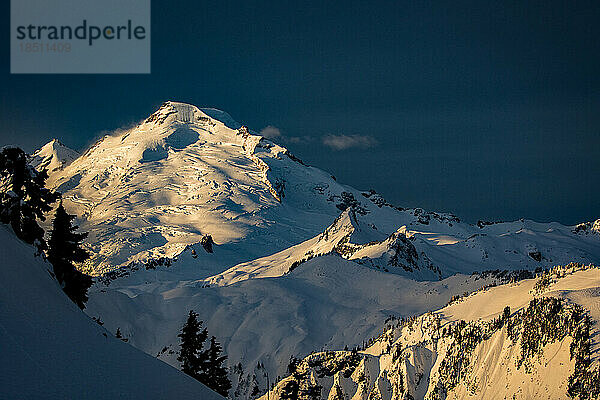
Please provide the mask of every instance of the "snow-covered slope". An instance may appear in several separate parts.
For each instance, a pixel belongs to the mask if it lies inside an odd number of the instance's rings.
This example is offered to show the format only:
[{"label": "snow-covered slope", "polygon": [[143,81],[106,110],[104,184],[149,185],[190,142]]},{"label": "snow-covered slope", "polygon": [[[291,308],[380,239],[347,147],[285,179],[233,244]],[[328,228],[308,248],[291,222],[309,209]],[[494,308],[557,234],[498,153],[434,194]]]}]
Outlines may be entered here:
[{"label": "snow-covered slope", "polygon": [[71,302],[48,272],[49,264],[33,256],[34,249],[17,240],[3,224],[0,229],[0,329],[0,398],[7,400],[40,399],[176,399],[217,399],[221,397],[193,379],[162,362],[113,337],[111,333],[93,321]]},{"label": "snow-covered slope", "polygon": [[557,268],[542,277],[486,289],[461,299],[436,312],[405,320],[391,320],[379,336],[357,351],[337,351],[315,352],[299,362],[296,372],[279,382],[275,389],[260,399],[280,399],[283,392],[291,392],[295,384],[302,394],[321,393],[317,398],[340,399],[463,399],[518,398],[529,399],[600,398],[600,392],[600,324],[600,268],[572,264],[564,268]]},{"label": "snow-covered slope", "polygon": [[[424,253],[422,265],[430,264],[445,277],[454,273],[501,268],[532,268],[570,262],[598,262],[600,258],[600,235],[585,235],[579,230],[556,223],[541,224],[526,220],[504,223],[471,225],[450,214],[429,213],[419,209],[394,208],[375,192],[362,192],[339,183],[329,174],[304,164],[282,147],[253,133],[222,111],[168,101],[147,119],[132,129],[102,138],[81,156],[50,171],[49,185],[63,192],[67,210],[79,216],[82,228],[90,232],[88,243],[93,256],[87,268],[90,273],[97,275],[128,265],[177,256],[209,234],[216,245],[215,254],[208,254],[198,245],[191,269],[196,279],[217,274],[238,264],[274,254],[321,234],[342,211],[352,207],[364,225],[372,228],[365,242],[382,240],[396,234],[384,247],[366,249],[355,257],[368,256],[372,259],[399,238],[410,237],[418,255]],[[39,150],[36,163],[55,153],[56,141]],[[388,258],[379,260],[379,264],[388,262]]]}]

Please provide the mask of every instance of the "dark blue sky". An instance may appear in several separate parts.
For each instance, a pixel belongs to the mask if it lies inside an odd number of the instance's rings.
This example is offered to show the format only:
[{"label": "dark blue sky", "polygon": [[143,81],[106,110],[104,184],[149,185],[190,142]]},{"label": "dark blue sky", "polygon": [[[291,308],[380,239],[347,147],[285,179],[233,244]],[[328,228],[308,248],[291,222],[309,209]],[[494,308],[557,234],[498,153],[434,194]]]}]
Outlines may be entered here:
[{"label": "dark blue sky", "polygon": [[[152,75],[9,75],[9,1],[2,2],[2,62],[0,66],[0,144],[14,143],[30,151],[56,136],[73,148],[82,149],[102,132],[140,121],[167,99],[223,109],[257,132],[269,124],[281,129],[286,147],[309,163],[333,173],[340,181],[362,189],[373,188],[397,205],[453,212],[468,220],[530,218],[543,221],[556,220],[567,224],[600,218],[600,2],[596,1],[457,1],[315,2],[307,5],[294,2],[214,2],[152,1]],[[324,135],[355,135],[357,147],[337,151],[322,144]]]}]

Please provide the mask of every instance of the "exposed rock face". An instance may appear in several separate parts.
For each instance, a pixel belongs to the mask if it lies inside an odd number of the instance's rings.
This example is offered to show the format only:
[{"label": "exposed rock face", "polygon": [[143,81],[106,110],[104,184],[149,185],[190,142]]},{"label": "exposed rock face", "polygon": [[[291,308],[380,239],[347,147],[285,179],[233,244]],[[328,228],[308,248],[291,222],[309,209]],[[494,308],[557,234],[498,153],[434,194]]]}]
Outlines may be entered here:
[{"label": "exposed rock face", "polygon": [[391,253],[389,260],[389,265],[403,268],[405,271],[412,272],[416,269],[427,268],[437,273],[441,276],[439,269],[434,267],[428,257],[422,252],[420,257],[413,243],[401,232],[395,232],[390,239],[390,243],[388,247]]},{"label": "exposed rock face", "polygon": [[600,219],[598,219],[593,222],[587,222],[576,225],[573,229],[573,233],[580,234],[594,234],[599,235],[600,233]]},{"label": "exposed rock face", "polygon": [[541,252],[537,251],[533,251],[528,253],[531,258],[538,262],[541,262],[542,258],[542,256]]},{"label": "exposed rock face", "polygon": [[207,253],[213,253],[213,245],[214,243],[211,235],[207,235],[203,236],[200,243]]}]

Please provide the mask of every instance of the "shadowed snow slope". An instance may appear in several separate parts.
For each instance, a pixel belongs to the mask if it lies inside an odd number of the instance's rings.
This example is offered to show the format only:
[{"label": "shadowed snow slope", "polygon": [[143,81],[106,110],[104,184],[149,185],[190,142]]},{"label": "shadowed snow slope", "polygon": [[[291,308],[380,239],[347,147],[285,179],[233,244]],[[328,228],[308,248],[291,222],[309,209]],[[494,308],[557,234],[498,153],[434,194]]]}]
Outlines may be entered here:
[{"label": "shadowed snow slope", "polygon": [[287,364],[291,355],[304,355],[321,348],[342,348],[346,344],[353,346],[379,332],[384,320],[390,316],[408,316],[443,307],[454,294],[478,289],[496,280],[491,277],[484,279],[477,276],[456,275],[440,281],[415,281],[399,275],[379,271],[332,254],[313,258],[291,272],[280,277],[244,280],[225,286],[206,286],[205,281],[164,281],[167,273],[164,269],[140,272],[113,282],[108,286],[96,285],[85,312],[92,316],[100,316],[109,330],[114,331],[118,326],[133,345],[174,365],[178,365],[172,352],[178,349],[177,333],[185,321],[188,310],[194,309],[205,322],[210,334],[214,334],[223,345],[231,366],[241,363],[245,373],[253,373],[254,366],[261,362],[272,377],[285,374]]},{"label": "shadowed snow slope", "polygon": [[22,243],[4,226],[0,226],[0,330],[0,398],[5,399],[142,399],[217,399],[222,398],[201,384],[166,364],[124,343],[93,321],[68,299],[48,272],[49,264],[33,256],[33,248]]}]

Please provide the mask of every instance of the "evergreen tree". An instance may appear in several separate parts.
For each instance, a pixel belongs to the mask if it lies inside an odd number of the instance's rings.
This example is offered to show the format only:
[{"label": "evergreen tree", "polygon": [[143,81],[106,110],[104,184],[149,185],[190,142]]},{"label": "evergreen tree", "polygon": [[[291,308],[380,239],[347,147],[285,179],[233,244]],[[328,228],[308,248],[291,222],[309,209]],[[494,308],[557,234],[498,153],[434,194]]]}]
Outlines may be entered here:
[{"label": "evergreen tree", "polygon": [[510,319],[511,313],[510,307],[508,306],[506,306],[503,311],[502,318],[503,320],[508,321],[506,320]]},{"label": "evergreen tree", "polygon": [[287,370],[289,374],[295,376],[297,373],[298,366],[299,362],[298,358],[297,358],[292,355],[291,357],[290,355],[290,360],[287,367]]},{"label": "evergreen tree", "polygon": [[121,339],[123,338],[122,334],[120,330],[120,328],[117,328],[115,336],[116,338]]},{"label": "evergreen tree", "polygon": [[180,352],[177,360],[182,363],[182,371],[200,381],[203,382],[205,378],[205,373],[207,366],[208,354],[208,350],[203,350],[204,343],[208,336],[206,328],[202,329],[202,321],[198,321],[198,314],[190,310],[187,320],[178,336],[181,341],[180,348]]},{"label": "evergreen tree", "polygon": [[76,233],[78,226],[71,224],[75,216],[67,214],[61,203],[57,209],[53,223],[53,226],[48,244],[48,259],[53,266],[55,276],[61,285],[64,291],[81,309],[85,309],[85,302],[88,300],[87,291],[93,282],[91,277],[81,272],[75,267],[74,263],[80,263],[88,259],[89,255],[81,246],[81,242],[87,237],[87,233]]},{"label": "evergreen tree", "polygon": [[258,397],[260,394],[260,390],[257,383],[255,382],[253,382],[252,390],[250,395],[251,395],[252,398]]},{"label": "evergreen tree", "polygon": [[210,346],[208,350],[208,359],[205,384],[218,393],[226,397],[230,388],[232,386],[228,376],[227,368],[223,364],[227,359],[227,355],[221,355],[222,351],[221,345],[217,342],[215,337],[213,335],[210,340]]},{"label": "evergreen tree", "polygon": [[306,387],[301,390],[300,395],[301,398],[309,400],[318,400],[321,398],[322,386],[308,382],[307,381]]},{"label": "evergreen tree", "polygon": [[17,237],[29,244],[35,244],[40,252],[46,249],[46,244],[43,237],[45,233],[36,220],[45,221],[44,213],[51,211],[51,205],[58,199],[60,195],[46,188],[45,183],[48,176],[45,170],[37,171],[27,163],[27,156],[22,149],[15,147],[5,147],[0,152],[0,222],[11,225]]},{"label": "evergreen tree", "polygon": [[228,392],[232,386],[228,376],[227,368],[223,365],[228,356],[222,355],[222,348],[213,335],[210,340],[210,345],[208,349],[204,350],[204,343],[208,336],[208,332],[206,328],[202,329],[202,321],[198,321],[198,314],[190,310],[187,320],[178,336],[181,340],[180,351],[177,360],[182,363],[182,371],[191,376],[223,396],[227,396]]}]

